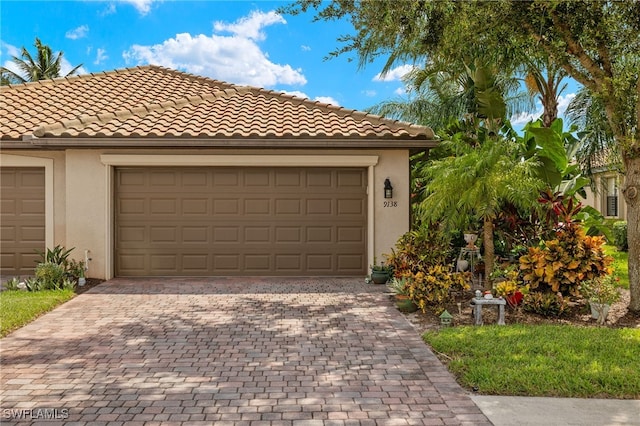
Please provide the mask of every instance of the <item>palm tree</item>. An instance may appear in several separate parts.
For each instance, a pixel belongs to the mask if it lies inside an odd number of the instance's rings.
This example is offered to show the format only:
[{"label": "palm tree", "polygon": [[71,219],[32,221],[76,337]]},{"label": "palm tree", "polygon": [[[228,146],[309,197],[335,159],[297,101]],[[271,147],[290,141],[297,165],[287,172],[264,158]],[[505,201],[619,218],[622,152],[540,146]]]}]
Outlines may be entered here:
[{"label": "palm tree", "polygon": [[[45,79],[50,79],[60,77],[61,67],[61,60],[64,52],[54,55],[50,47],[44,44],[36,37],[34,46],[36,47],[37,54],[35,59],[24,46],[21,51],[21,58],[13,56],[13,61],[23,74],[16,73],[4,67],[1,68],[2,77],[1,81],[3,85],[11,83],[20,83],[33,82]],[[74,75],[83,64],[79,64],[64,76]]]}]

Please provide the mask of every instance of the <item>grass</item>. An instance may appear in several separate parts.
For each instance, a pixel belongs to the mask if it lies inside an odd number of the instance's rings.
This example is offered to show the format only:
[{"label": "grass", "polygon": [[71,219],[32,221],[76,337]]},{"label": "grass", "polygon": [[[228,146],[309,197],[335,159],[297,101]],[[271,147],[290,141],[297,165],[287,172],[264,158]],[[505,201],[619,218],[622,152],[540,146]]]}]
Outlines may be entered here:
[{"label": "grass", "polygon": [[560,397],[640,399],[640,358],[637,353],[640,346],[640,329],[618,328],[577,327],[562,325],[518,325],[509,326],[457,327],[428,332],[423,335],[424,340],[446,361],[450,370],[464,387],[478,390],[481,394],[500,395],[516,395]]},{"label": "grass", "polygon": [[0,292],[0,337],[4,337],[12,331],[25,325],[44,313],[50,310],[74,297],[75,294],[73,290],[47,290],[34,292],[30,292],[18,290],[8,290]]},{"label": "grass", "polygon": [[615,246],[605,245],[604,248],[606,254],[611,256],[615,259],[612,265],[620,279],[619,286],[629,290],[628,260],[628,252],[618,251]]}]

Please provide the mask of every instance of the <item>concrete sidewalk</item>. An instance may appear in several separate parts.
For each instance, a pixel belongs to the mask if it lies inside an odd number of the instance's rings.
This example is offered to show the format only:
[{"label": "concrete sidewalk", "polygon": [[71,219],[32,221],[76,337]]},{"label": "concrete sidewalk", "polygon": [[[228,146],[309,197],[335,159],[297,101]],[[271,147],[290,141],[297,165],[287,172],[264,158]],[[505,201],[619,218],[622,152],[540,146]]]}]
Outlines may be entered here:
[{"label": "concrete sidewalk", "polygon": [[470,397],[495,426],[532,426],[536,425],[553,426],[611,426],[616,425],[633,426],[640,425],[640,400],[584,399],[570,398],[527,397],[505,396],[493,396],[475,395]]}]

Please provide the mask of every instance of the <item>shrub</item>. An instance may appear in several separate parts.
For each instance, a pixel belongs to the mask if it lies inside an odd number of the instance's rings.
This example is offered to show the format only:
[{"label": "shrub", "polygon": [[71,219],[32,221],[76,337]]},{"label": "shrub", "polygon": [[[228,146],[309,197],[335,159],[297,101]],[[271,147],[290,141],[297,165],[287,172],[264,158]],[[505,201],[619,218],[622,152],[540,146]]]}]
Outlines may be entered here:
[{"label": "shrub", "polygon": [[612,227],[613,237],[614,241],[613,242],[616,247],[619,251],[628,251],[627,226],[627,221],[616,221]]},{"label": "shrub", "polygon": [[546,317],[559,317],[563,315],[568,307],[568,303],[562,296],[560,293],[556,294],[548,292],[530,292],[524,296],[523,303],[523,309],[528,312],[534,313]]},{"label": "shrub", "polygon": [[64,246],[58,245],[52,249],[47,249],[46,252],[39,252],[40,257],[40,261],[37,263],[51,263],[62,266],[65,271],[67,271],[69,262],[68,258],[73,248],[66,250]]},{"label": "shrub", "polygon": [[530,288],[539,292],[560,293],[565,296],[579,296],[579,282],[600,277],[609,273],[609,265],[613,262],[613,258],[605,254],[603,247],[604,238],[600,236],[586,236],[582,228],[574,225],[565,227],[556,231],[556,239],[543,242],[541,247],[530,247],[528,253],[520,258],[520,270],[524,281],[529,284]]},{"label": "shrub", "polygon": [[59,289],[63,284],[63,282],[66,277],[66,270],[62,265],[51,262],[45,262],[37,265],[35,272],[35,277],[38,282],[40,282],[42,289]]},{"label": "shrub", "polygon": [[421,271],[414,273],[406,271],[402,278],[406,278],[409,297],[424,313],[429,306],[437,315],[444,310],[444,304],[450,300],[450,290],[467,290],[469,286],[464,274],[451,272],[451,268],[441,265],[436,265],[427,269],[426,272]]},{"label": "shrub", "polygon": [[405,234],[397,241],[396,245],[388,259],[387,264],[393,268],[396,277],[401,277],[410,273],[415,274],[419,272],[426,273],[431,267],[449,263],[449,259],[453,257],[449,239],[441,232],[436,229],[425,227],[418,230],[410,231]]}]

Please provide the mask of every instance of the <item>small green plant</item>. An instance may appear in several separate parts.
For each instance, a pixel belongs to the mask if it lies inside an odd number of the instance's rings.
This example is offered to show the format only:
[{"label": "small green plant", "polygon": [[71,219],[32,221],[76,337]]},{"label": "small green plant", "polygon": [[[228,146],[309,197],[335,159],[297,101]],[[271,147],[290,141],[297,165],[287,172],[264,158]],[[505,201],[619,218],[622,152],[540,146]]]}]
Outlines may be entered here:
[{"label": "small green plant", "polygon": [[620,296],[618,289],[618,277],[613,273],[608,275],[583,282],[580,286],[580,291],[584,298],[588,300],[591,305],[598,315],[598,323],[602,325],[604,324],[607,316],[608,306],[619,300]]},{"label": "small green plant", "polygon": [[627,230],[628,226],[626,221],[617,221],[612,225],[613,239],[613,243],[619,251],[628,251],[628,247]]},{"label": "small green plant", "polygon": [[528,312],[537,314],[546,317],[560,317],[565,313],[568,307],[568,304],[564,297],[559,293],[555,294],[550,292],[531,292],[524,296],[523,305],[523,309]]},{"label": "small green plant", "polygon": [[374,261],[372,265],[370,267],[372,272],[382,272],[386,273],[390,275],[393,273],[393,267],[390,265],[383,263],[385,262],[380,262],[380,264],[377,263],[377,260],[374,256]]},{"label": "small green plant", "polygon": [[67,274],[71,277],[75,279],[81,278],[85,277],[85,261],[77,261],[73,259],[68,263],[67,270]]},{"label": "small green plant", "polygon": [[14,277],[10,279],[4,284],[5,289],[8,290],[18,290],[20,281],[19,278],[15,277]]},{"label": "small green plant", "polygon": [[63,281],[66,277],[66,270],[62,265],[51,262],[45,262],[37,265],[35,272],[35,277],[41,284],[43,289],[59,289],[63,283]]},{"label": "small green plant", "polygon": [[400,295],[408,295],[409,292],[408,287],[408,281],[406,277],[400,278],[394,277],[388,285],[389,289],[395,293],[393,294]]},{"label": "small green plant", "polygon": [[26,289],[30,292],[34,292],[44,290],[44,286],[42,281],[36,278],[32,277],[27,277],[24,282]]}]

